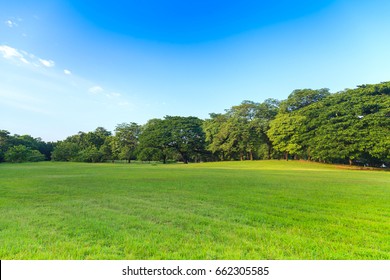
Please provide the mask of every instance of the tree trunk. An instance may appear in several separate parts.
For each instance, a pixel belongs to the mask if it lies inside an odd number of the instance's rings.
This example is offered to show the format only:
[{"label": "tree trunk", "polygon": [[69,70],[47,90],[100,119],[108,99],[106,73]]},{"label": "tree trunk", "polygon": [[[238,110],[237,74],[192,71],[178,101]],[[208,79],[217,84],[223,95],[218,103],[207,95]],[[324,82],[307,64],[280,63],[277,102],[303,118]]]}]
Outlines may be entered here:
[{"label": "tree trunk", "polygon": [[286,152],[285,153],[285,160],[288,161],[288,154],[290,153]]},{"label": "tree trunk", "polygon": [[188,158],[186,154],[187,153],[180,153],[182,157],[183,162],[184,164],[188,164]]},{"label": "tree trunk", "polygon": [[268,160],[272,159],[271,158],[271,149],[272,149],[271,145],[267,145],[268,147]]}]

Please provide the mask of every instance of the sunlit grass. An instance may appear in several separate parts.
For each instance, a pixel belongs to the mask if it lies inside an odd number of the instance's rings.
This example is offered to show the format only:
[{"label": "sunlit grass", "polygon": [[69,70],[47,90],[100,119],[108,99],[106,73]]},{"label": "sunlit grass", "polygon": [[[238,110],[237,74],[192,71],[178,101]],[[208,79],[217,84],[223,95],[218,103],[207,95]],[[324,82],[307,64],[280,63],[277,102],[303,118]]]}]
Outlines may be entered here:
[{"label": "sunlit grass", "polygon": [[334,166],[303,162],[259,161],[255,162],[230,162],[218,163],[154,165],[144,164],[92,164],[68,163],[0,164],[0,259],[390,259],[390,173],[377,171],[343,170]]}]

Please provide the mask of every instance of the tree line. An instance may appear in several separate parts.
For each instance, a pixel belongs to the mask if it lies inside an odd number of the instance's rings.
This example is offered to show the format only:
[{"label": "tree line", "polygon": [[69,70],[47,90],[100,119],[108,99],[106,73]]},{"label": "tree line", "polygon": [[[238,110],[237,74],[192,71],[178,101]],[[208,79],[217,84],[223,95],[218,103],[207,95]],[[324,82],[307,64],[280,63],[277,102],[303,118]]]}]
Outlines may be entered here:
[{"label": "tree line", "polygon": [[378,84],[364,85],[332,94],[325,88],[316,90],[308,89],[294,90],[286,100],[267,99],[263,102],[244,101],[240,104],[232,107],[223,113],[211,113],[208,119],[202,120],[196,117],[167,116],[162,119],[152,119],[142,126],[134,122],[118,124],[113,133],[100,126],[90,132],[80,132],[61,141],[47,143],[38,138],[34,138],[28,135],[11,135],[8,131],[0,130],[0,162],[15,162],[49,160],[58,161],[102,162],[121,160],[159,161],[165,163],[172,161],[193,162],[208,161],[271,159],[302,159],[319,162],[377,166],[390,166],[390,81]]}]

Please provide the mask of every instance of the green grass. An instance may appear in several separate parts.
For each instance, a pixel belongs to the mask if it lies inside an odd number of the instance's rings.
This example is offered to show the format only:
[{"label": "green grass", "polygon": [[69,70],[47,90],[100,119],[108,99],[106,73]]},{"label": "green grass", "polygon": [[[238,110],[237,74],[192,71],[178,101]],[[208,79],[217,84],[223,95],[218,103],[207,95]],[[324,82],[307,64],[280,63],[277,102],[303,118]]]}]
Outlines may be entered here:
[{"label": "green grass", "polygon": [[258,161],[254,162],[238,162],[158,165],[140,164],[94,164],[68,163],[0,164],[0,259],[390,259],[390,172],[340,169],[335,166],[302,162]]}]

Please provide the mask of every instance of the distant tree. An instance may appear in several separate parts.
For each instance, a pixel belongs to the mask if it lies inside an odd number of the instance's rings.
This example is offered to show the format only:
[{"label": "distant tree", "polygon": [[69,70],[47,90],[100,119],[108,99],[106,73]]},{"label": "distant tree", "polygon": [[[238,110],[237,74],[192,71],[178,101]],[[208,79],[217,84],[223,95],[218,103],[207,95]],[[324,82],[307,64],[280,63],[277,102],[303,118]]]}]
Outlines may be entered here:
[{"label": "distant tree", "polygon": [[315,133],[311,140],[312,144],[312,152],[313,158],[321,161],[347,163],[351,164],[358,163],[372,165],[379,165],[390,162],[390,118],[386,116],[390,109],[390,83],[382,83],[378,85],[368,85],[360,86],[356,89],[349,89],[331,96],[323,101],[321,105],[321,110],[317,110],[316,117],[317,123]]},{"label": "distant tree", "polygon": [[182,160],[186,165],[190,159],[195,160],[205,151],[205,135],[202,128],[202,120],[196,117],[166,116],[164,120],[167,124],[168,131],[166,140],[169,147],[170,147],[178,153],[180,154]]},{"label": "distant tree", "polygon": [[9,143],[10,141],[10,146],[15,146],[22,145],[31,149],[32,150],[37,150],[41,153],[44,154],[46,160],[49,160],[51,156],[51,153],[53,149],[53,143],[48,143],[44,142],[41,138],[35,138],[29,135],[19,135],[15,134],[10,138]]},{"label": "distant tree", "polygon": [[267,133],[270,128],[271,121],[275,119],[279,111],[280,101],[275,99],[270,98],[261,103],[260,103],[256,112],[254,123],[254,125],[259,135],[260,135],[261,143],[265,144],[266,148],[266,158],[270,160],[273,150],[273,146],[272,142],[269,138]]},{"label": "distant tree", "polygon": [[96,146],[90,146],[78,152],[77,156],[75,159],[76,161],[85,162],[93,162],[91,163],[101,162],[103,157],[102,153],[98,150]]},{"label": "distant tree", "polygon": [[229,122],[229,139],[227,142],[231,151],[234,151],[239,154],[240,160],[247,159],[253,160],[254,156],[253,155],[256,148],[260,145],[261,137],[259,133],[260,132],[257,126],[256,117],[257,112],[259,107],[259,104],[252,101],[246,101],[237,106],[233,106],[227,113],[229,117],[228,124]]},{"label": "distant tree", "polygon": [[305,117],[298,115],[282,114],[278,114],[274,120],[270,124],[270,128],[267,134],[270,140],[272,141],[274,149],[278,151],[283,153],[286,160],[288,161],[289,155],[297,156],[301,151],[302,146],[300,142],[300,137],[304,131],[303,122],[304,124]]},{"label": "distant tree", "polygon": [[11,143],[10,144],[11,140],[10,132],[9,132],[5,130],[0,130],[0,162],[6,161],[5,160],[5,154],[9,148]]},{"label": "distant tree", "polygon": [[110,142],[112,138],[111,133],[102,127],[98,127],[95,131],[85,133],[81,131],[78,134],[67,137],[65,140],[54,143],[50,143],[54,148],[51,154],[52,160],[57,161],[70,161],[93,162],[99,162],[107,160],[112,158],[112,152],[110,148]]},{"label": "distant tree", "polygon": [[8,149],[5,154],[5,159],[7,162],[18,163],[30,161],[43,161],[45,158],[43,154],[42,154],[37,150],[33,150],[30,148],[23,145],[16,145],[18,146],[13,146]]},{"label": "distant tree", "polygon": [[28,161],[32,162],[36,162],[43,161],[46,159],[45,155],[40,152],[41,151],[35,150],[31,150],[28,158]]},{"label": "distant tree", "polygon": [[131,123],[123,123],[116,126],[115,133],[115,137],[113,145],[115,148],[118,155],[119,159],[126,159],[130,163],[132,158],[136,158],[135,152],[139,143],[139,137],[141,129],[141,126],[133,122]]},{"label": "distant tree", "polygon": [[105,161],[118,159],[118,155],[114,153],[114,147],[113,142],[115,141],[115,137],[111,135],[112,136],[107,136],[103,144],[99,149],[99,151],[102,157],[101,158],[102,161]]},{"label": "distant tree", "polygon": [[272,143],[269,139],[267,133],[271,119],[274,119],[278,111],[279,102],[274,99],[269,99],[261,103],[257,103],[250,101],[243,101],[239,106],[234,106],[224,114],[210,114],[210,118],[205,121],[203,126],[206,136],[207,147],[213,154],[218,155],[220,159],[253,159],[257,157],[262,145],[267,145],[267,158],[271,158],[272,147]]},{"label": "distant tree", "polygon": [[188,163],[191,160],[196,160],[200,158],[205,149],[205,135],[202,129],[202,122],[199,118],[193,117],[165,116],[164,120],[158,119],[150,120],[143,128],[140,138],[141,151],[146,148],[151,148],[159,150],[159,154],[163,162],[166,163],[168,156],[174,153],[178,153],[181,159],[184,163]]},{"label": "distant tree", "polygon": [[296,111],[311,104],[315,103],[325,98],[330,95],[329,89],[325,88],[317,90],[307,89],[299,89],[295,90],[290,94],[286,100],[282,102],[280,106],[282,114],[283,113]]},{"label": "distant tree", "polygon": [[145,148],[141,149],[136,158],[142,161],[157,161],[161,159],[162,158],[160,150],[155,148]]},{"label": "distant tree", "polygon": [[94,132],[89,132],[83,135],[83,142],[84,140],[83,146],[88,147],[94,146],[96,149],[100,149],[100,148],[105,142],[107,138],[107,137],[111,136],[111,132],[102,127],[97,127]]},{"label": "distant tree", "polygon": [[205,133],[205,139],[208,150],[213,154],[220,160],[225,160],[231,155],[231,151],[228,149],[226,149],[226,144],[228,140],[229,136],[229,126],[227,123],[229,118],[227,114],[219,114],[211,113],[210,118],[205,120],[203,124],[203,129]]},{"label": "distant tree", "polygon": [[312,132],[317,128],[309,125],[309,124],[314,116],[308,117],[308,115],[304,113],[308,107],[312,107],[319,103],[330,95],[329,90],[325,88],[320,90],[302,89],[294,90],[288,97],[288,98],[280,103],[280,108],[278,113],[275,117],[269,124],[269,129],[266,133],[272,143],[275,150],[284,154],[284,158],[288,160],[290,154],[293,158],[303,157],[309,158],[310,149],[309,140],[312,136]]},{"label": "distant tree", "polygon": [[142,153],[143,150],[148,149],[158,150],[160,152],[156,153],[163,162],[164,164],[167,162],[168,158],[172,152],[172,149],[170,145],[170,129],[167,122],[161,119],[151,119],[142,127],[142,131],[139,138],[140,142],[140,152]]},{"label": "distant tree", "polygon": [[68,137],[68,140],[58,142],[53,150],[51,158],[55,161],[76,161],[78,155],[81,150],[80,146],[77,143],[71,142]]}]

